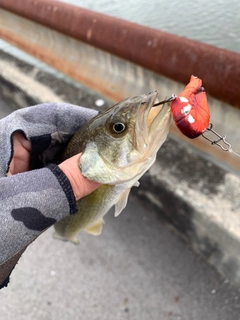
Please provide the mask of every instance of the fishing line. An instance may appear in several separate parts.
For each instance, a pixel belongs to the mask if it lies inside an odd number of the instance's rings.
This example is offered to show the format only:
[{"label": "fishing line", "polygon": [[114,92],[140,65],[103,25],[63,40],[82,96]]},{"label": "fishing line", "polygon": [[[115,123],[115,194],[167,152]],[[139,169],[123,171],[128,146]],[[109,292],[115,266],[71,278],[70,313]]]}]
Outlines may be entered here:
[{"label": "fishing line", "polygon": [[171,102],[176,99],[177,96],[174,94],[173,94],[168,98],[166,98],[166,99],[159,102],[153,105],[154,107],[157,106],[158,106],[165,103]]}]

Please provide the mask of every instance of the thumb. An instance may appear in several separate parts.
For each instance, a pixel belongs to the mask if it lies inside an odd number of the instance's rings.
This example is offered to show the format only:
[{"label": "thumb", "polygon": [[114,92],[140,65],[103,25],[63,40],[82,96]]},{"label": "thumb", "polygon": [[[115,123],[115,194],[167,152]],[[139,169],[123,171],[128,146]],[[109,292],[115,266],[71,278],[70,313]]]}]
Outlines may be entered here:
[{"label": "thumb", "polygon": [[100,185],[101,184],[87,179],[82,175],[80,170],[79,165],[81,154],[78,154],[66,160],[60,164],[59,163],[59,168],[62,170],[69,180],[73,190],[76,200],[78,200],[83,197],[89,194],[99,187]]}]

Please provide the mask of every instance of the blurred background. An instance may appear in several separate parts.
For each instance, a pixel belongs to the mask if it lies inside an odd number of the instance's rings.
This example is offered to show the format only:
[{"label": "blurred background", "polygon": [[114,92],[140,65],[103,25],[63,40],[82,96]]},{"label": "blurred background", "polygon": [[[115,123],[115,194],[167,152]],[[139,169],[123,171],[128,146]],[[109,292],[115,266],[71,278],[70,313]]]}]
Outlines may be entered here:
[{"label": "blurred background", "polygon": [[[99,12],[141,24],[150,27],[182,36],[236,52],[240,52],[240,39],[239,35],[240,25],[240,2],[237,0],[216,0],[212,1],[204,0],[199,0],[195,1],[187,0],[183,2],[178,0],[173,0],[170,2],[167,0],[154,0],[147,3],[143,0],[97,0],[58,0],[60,1]],[[5,42],[0,39],[0,49],[8,50],[13,53],[17,52]],[[16,55],[22,56],[20,51]]]},{"label": "blurred background", "polygon": [[194,1],[190,0],[181,1],[177,0],[154,0],[147,2],[143,0],[97,0],[85,0],[81,1],[77,0],[60,0],[63,2],[69,3],[120,18],[181,36],[196,40],[233,51],[240,52],[240,40],[238,30],[240,30],[240,2],[237,0],[216,0],[212,1],[204,0],[198,0]]}]

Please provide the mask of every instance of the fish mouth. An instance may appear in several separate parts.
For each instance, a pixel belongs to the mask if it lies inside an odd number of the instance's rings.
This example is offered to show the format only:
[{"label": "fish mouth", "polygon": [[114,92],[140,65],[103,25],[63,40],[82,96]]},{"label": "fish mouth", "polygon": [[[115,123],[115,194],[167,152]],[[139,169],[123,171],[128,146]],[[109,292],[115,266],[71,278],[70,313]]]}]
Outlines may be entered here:
[{"label": "fish mouth", "polygon": [[[148,120],[147,125],[150,126],[154,120],[162,110],[164,108],[165,105],[165,112],[166,111],[170,110],[170,105],[169,103],[176,99],[176,95],[173,94],[169,97],[161,101],[159,101],[157,92],[156,91],[152,92],[157,94],[154,97],[153,95],[154,101],[148,113]],[[148,94],[151,95],[152,93]],[[165,104],[167,105],[166,107]],[[151,106],[151,103],[150,104]]]},{"label": "fish mouth", "polygon": [[147,127],[149,128],[153,122],[154,120],[158,115],[161,111],[163,107],[163,104],[159,104],[158,93],[155,91],[152,97],[152,93],[149,94],[149,99],[153,99],[154,100],[149,103],[149,107],[147,111],[148,115],[147,116]]},{"label": "fish mouth", "polygon": [[165,140],[169,131],[170,122],[171,118],[171,114],[170,101],[174,100],[173,96],[164,100],[159,102],[158,95],[158,91],[153,91],[146,95],[145,94],[145,98],[142,102],[142,107],[139,113],[136,129],[137,143],[137,148],[139,151],[144,149],[148,149],[150,153],[154,149],[158,149]]},{"label": "fish mouth", "polygon": [[145,119],[144,120],[148,129],[149,133],[153,131],[158,129],[158,127],[163,126],[171,117],[170,106],[170,102],[174,100],[176,96],[172,95],[172,96],[161,101],[159,101],[158,95],[158,91],[153,91],[148,94],[146,104],[146,108],[144,112],[145,113],[144,117]]}]

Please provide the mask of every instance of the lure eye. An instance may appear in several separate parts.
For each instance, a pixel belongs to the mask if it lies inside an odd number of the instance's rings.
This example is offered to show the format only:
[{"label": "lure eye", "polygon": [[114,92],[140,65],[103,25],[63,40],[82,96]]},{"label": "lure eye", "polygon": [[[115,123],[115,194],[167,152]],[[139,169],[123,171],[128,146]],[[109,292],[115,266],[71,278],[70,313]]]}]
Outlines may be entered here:
[{"label": "lure eye", "polygon": [[118,134],[124,132],[126,128],[125,124],[121,122],[117,122],[113,124],[112,128],[114,132]]}]

